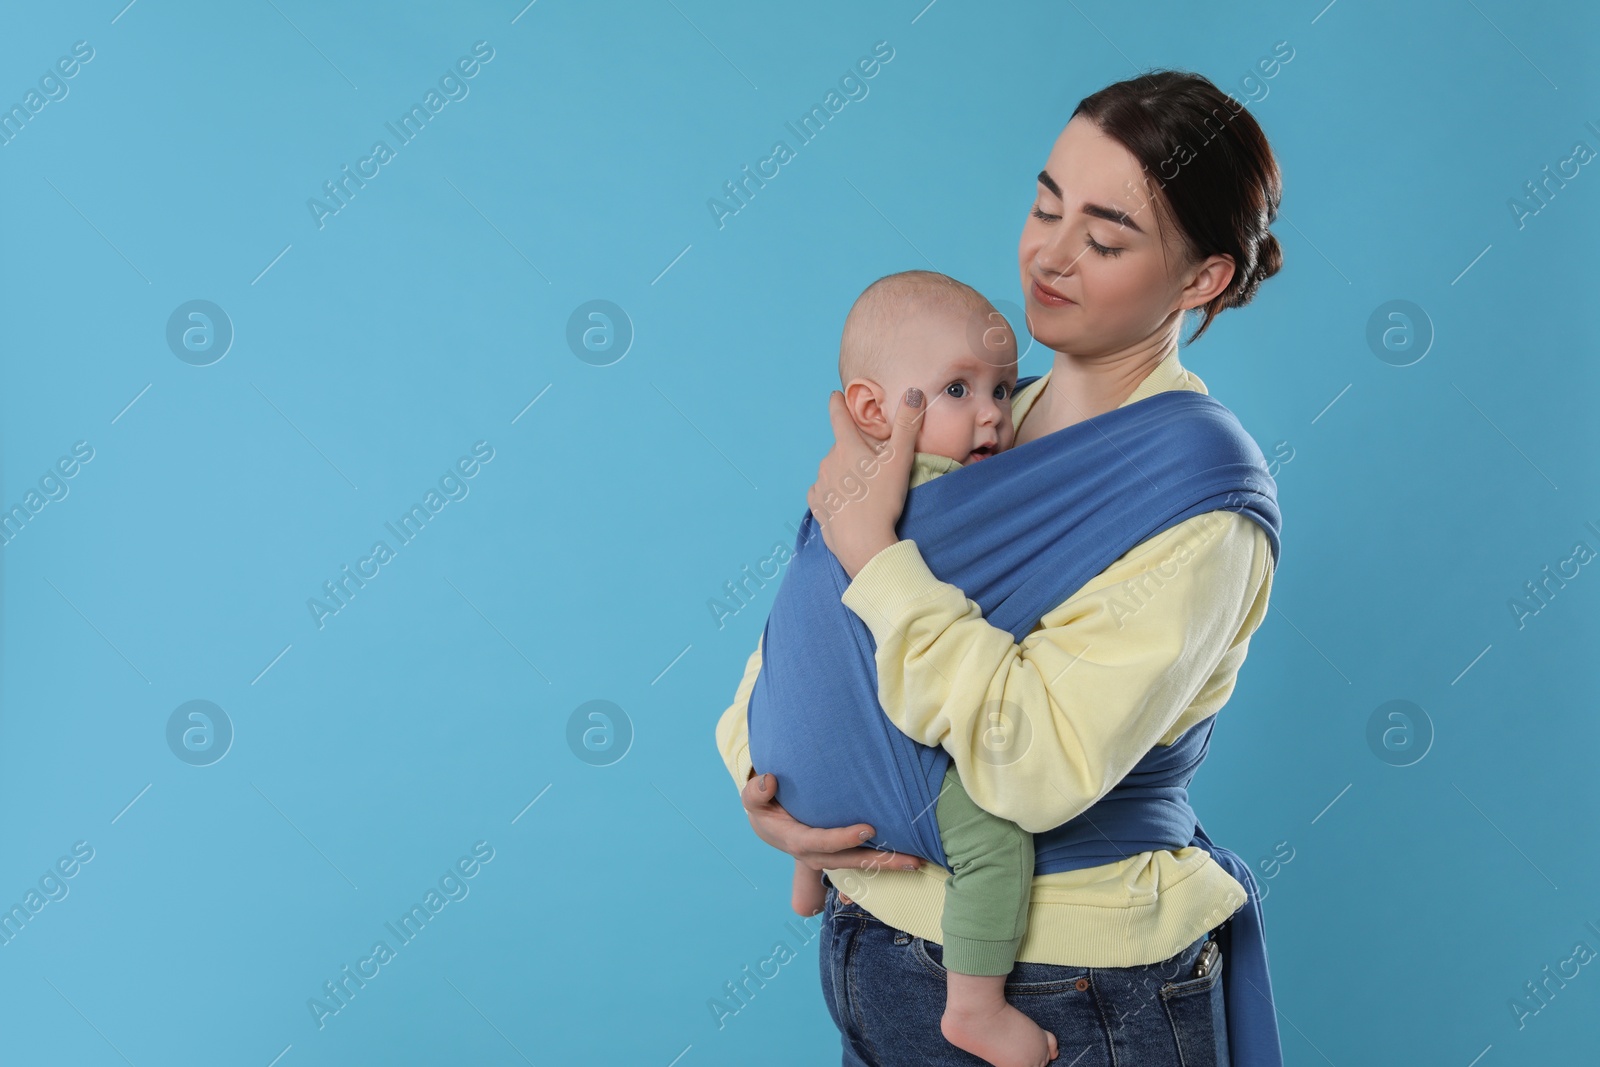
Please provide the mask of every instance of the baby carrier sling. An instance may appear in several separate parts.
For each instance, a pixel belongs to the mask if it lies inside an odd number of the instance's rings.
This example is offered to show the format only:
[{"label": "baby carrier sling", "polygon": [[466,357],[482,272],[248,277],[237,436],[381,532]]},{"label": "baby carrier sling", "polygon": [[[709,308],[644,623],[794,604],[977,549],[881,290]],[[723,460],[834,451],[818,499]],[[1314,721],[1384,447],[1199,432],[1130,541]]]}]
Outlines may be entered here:
[{"label": "baby carrier sling", "polygon": [[[987,622],[1021,641],[1043,617],[1134,546],[1190,517],[1218,510],[1236,511],[1264,528],[1276,566],[1281,543],[1276,487],[1257,444],[1224,404],[1198,391],[1167,389],[910,488],[896,534],[914,541],[931,572],[979,605]],[[915,741],[898,730],[879,707],[872,632],[840,599],[849,581],[808,509],[763,632],[763,658],[747,711],[750,756],[757,772],[777,775],[780,804],[800,822],[825,828],[868,822],[877,832],[870,844],[948,865],[933,812],[950,754]],[[1247,890],[1248,900],[1219,930],[1230,1055],[1236,1067],[1282,1067],[1258,889],[1248,864],[1210,840],[1188,802],[1187,787],[1207,752],[1214,715],[1189,728],[1170,746],[1155,746],[1112,790],[1076,818],[1035,837],[1036,875],[1092,867],[1147,851],[1202,847]],[[1047,710],[1021,709],[1020,719]]]}]

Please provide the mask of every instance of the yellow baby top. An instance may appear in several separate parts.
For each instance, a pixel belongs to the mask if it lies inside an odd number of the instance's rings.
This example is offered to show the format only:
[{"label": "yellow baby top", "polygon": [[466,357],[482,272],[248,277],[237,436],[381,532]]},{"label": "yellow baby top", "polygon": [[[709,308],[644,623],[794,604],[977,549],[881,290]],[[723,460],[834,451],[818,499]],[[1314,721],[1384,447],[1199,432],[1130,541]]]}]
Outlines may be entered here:
[{"label": "yellow baby top", "polygon": [[[985,620],[978,605],[930,572],[912,540],[902,540],[875,555],[847,586],[842,602],[860,617],[875,639],[880,702],[893,723],[913,739],[948,750],[966,789],[978,805],[1037,834],[1079,815],[1109,791],[1156,744],[1166,744],[1222,707],[1231,694],[1250,639],[1266,615],[1274,565],[1265,531],[1249,518],[1223,509],[1191,517],[1136,545],[1045,616],[1021,643]],[[1103,866],[1034,876],[1028,926],[1017,960],[1069,966],[1129,967],[1167,960],[1234,913],[1248,899],[1244,887],[1199,847],[1141,853]],[[938,944],[947,869],[927,861],[917,870],[827,870],[831,882],[886,924]],[[753,773],[748,748],[747,705],[762,662],[759,639],[732,701],[715,728],[719,752],[738,787]],[[1032,741],[1020,758],[1003,766],[980,758],[984,707],[1001,701],[1049,715],[1031,715]],[[1170,388],[1206,392],[1204,382],[1181,366],[1175,349],[1156,365],[1121,407]],[[960,466],[954,459],[917,453],[912,485]],[[1013,419],[1019,425],[1048,382],[1048,373],[1013,396]]]}]

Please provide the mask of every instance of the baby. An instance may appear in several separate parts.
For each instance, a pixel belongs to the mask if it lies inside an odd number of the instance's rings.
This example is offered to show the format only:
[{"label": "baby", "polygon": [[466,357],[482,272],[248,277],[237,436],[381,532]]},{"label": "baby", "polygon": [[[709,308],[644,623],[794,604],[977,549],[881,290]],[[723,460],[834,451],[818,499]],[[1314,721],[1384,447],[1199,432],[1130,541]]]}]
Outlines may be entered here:
[{"label": "baby", "polygon": [[[860,295],[846,317],[838,369],[849,413],[863,432],[880,441],[889,439],[898,400],[909,386],[919,386],[926,398],[910,482],[913,486],[1011,447],[1015,436],[1011,409],[1017,374],[1016,339],[992,305],[973,288],[937,272],[914,270],[879,278]],[[948,995],[940,1029],[949,1042],[999,1067],[1040,1067],[1057,1057],[1057,1039],[1005,1000],[1004,985],[1026,928],[1035,860],[1032,835],[975,805],[950,765],[934,811],[950,868],[941,923]],[[818,872],[796,861],[792,904],[797,913],[810,916],[822,910],[825,892]]]}]

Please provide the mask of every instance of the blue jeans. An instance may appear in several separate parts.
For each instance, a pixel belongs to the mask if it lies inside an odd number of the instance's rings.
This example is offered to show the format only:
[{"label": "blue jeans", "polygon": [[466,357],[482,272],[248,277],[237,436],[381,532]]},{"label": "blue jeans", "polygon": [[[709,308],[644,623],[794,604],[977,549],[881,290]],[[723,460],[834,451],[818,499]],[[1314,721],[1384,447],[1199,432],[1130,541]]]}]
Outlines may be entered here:
[{"label": "blue jeans", "polygon": [[[1203,979],[1190,977],[1207,934],[1166,961],[1128,968],[1090,968],[1017,962],[1005,985],[1007,1000],[1057,1037],[1059,1054],[1051,1067],[1169,1067],[1229,1067],[1220,959]],[[984,1067],[984,1061],[949,1044],[939,1026],[947,995],[941,946],[884,924],[856,903],[842,903],[837,888],[828,885],[819,953],[823,993],[829,1011],[842,1036],[843,1067]]]}]

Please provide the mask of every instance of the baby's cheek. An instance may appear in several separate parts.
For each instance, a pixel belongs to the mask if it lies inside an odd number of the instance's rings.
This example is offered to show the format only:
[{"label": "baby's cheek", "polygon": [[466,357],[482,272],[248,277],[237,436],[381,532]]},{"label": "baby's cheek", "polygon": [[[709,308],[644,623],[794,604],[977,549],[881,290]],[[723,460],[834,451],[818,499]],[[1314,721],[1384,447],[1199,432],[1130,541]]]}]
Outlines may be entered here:
[{"label": "baby's cheek", "polygon": [[[959,415],[950,404],[941,404],[938,398],[934,398],[920,427],[915,450],[944,456],[956,448],[964,454],[971,444],[962,447],[957,439],[962,431]],[[964,428],[969,441],[971,436],[970,423]]]}]

